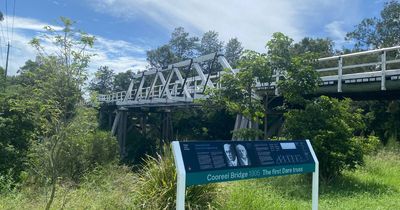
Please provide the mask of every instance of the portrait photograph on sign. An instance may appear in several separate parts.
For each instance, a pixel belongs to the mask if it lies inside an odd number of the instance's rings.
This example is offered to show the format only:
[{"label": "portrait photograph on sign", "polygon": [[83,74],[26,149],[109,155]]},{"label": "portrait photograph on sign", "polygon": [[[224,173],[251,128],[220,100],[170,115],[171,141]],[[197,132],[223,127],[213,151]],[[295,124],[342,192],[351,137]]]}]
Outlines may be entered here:
[{"label": "portrait photograph on sign", "polygon": [[238,159],[237,154],[235,150],[233,145],[231,144],[224,144],[224,150],[226,157],[227,162],[227,166],[232,167],[234,167],[238,166]]},{"label": "portrait photograph on sign", "polygon": [[250,158],[249,158],[247,150],[242,144],[237,144],[235,148],[236,148],[236,151],[239,163],[242,166],[250,166],[251,164]]}]

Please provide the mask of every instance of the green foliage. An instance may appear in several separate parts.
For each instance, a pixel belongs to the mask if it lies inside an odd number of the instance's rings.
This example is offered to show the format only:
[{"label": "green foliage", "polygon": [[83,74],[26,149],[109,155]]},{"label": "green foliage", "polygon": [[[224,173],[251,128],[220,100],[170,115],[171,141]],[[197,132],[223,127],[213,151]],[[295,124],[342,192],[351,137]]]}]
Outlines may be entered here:
[{"label": "green foliage", "polygon": [[[398,35],[400,32],[400,2],[391,0],[385,3],[383,10],[380,13],[380,17],[367,18],[363,20],[355,27],[354,31],[347,34],[346,39],[351,40],[355,42],[355,51],[367,48],[379,48],[396,46],[400,44],[400,38]],[[390,139],[399,140],[400,136],[399,128],[400,126],[400,117],[399,101],[370,101],[368,102],[360,102],[359,104],[365,109],[369,120],[367,124],[367,131],[380,137],[381,140],[386,144]],[[387,53],[387,58],[395,59],[399,57],[399,53],[397,52]],[[399,69],[399,64],[391,64],[386,68]],[[376,62],[376,56],[370,56],[366,62]]]},{"label": "green foliage", "polygon": [[[54,172],[59,178],[78,182],[85,173],[97,165],[103,165],[117,160],[118,156],[118,148],[117,141],[107,132],[97,130],[96,110],[88,108],[78,108],[76,115],[72,121],[57,128],[57,134],[43,140],[43,142],[38,142],[32,145],[30,152],[31,175],[37,180],[41,180],[42,183],[47,181],[47,177],[51,177]],[[49,161],[49,156],[54,156],[53,160]]]},{"label": "green foliage", "polygon": [[171,40],[170,38],[169,44],[171,47],[171,49],[175,56],[180,60],[184,60],[190,58],[191,58],[196,55],[196,51],[198,44],[199,38],[197,37],[190,37],[189,33],[185,31],[186,30],[182,27],[177,27],[179,28],[175,28],[171,35]]},{"label": "green foliage", "polygon": [[[75,105],[80,101],[82,95],[81,90],[85,80],[87,79],[87,69],[89,61],[92,55],[86,50],[93,46],[95,38],[83,32],[78,30],[73,27],[74,22],[67,18],[61,17],[61,22],[64,30],[58,31],[49,26],[44,27],[47,32],[38,37],[33,39],[30,43],[37,51],[37,55],[36,64],[29,63],[30,67],[20,74],[26,73],[28,76],[33,78],[29,81],[34,81],[34,85],[38,86],[36,90],[41,92],[41,97],[47,97],[56,102],[56,107],[60,110],[61,118],[66,121],[73,116],[74,109]],[[40,43],[47,42],[57,49],[56,51],[49,47],[47,48]]]},{"label": "green foliage", "polygon": [[234,125],[234,116],[226,111],[225,109],[221,109],[210,106],[207,106],[200,109],[181,110],[177,110],[173,115],[173,119],[175,138],[178,140],[213,140],[230,139],[231,135],[230,131]]},{"label": "green foliage", "polygon": [[218,39],[218,33],[214,31],[209,31],[204,33],[201,39],[199,49],[200,54],[204,55],[217,52],[221,52],[223,48],[224,44],[223,42]]},{"label": "green foliage", "polygon": [[[319,186],[319,207],[323,209],[391,209],[400,205],[400,180],[397,176],[400,172],[400,161],[399,150],[390,150],[385,148],[365,158],[365,166],[358,168],[354,171],[344,171],[342,176],[329,183],[321,182]],[[56,196],[53,208],[60,209],[143,209],[140,205],[140,200],[138,180],[138,174],[133,172],[129,167],[112,164],[96,168],[85,175],[79,187],[72,186],[65,183],[58,185],[59,196]],[[228,182],[217,184],[218,192],[213,195],[213,203],[219,204],[211,206],[217,209],[311,209],[311,179],[306,175],[292,175],[290,176],[273,177],[262,179]],[[26,188],[20,190],[1,194],[0,199],[0,209],[42,209],[46,202],[46,195],[41,193],[41,188]],[[207,209],[208,206],[202,206],[201,209]],[[153,209],[160,209],[158,206]]]},{"label": "green foliage", "polygon": [[[268,63],[266,55],[253,51],[248,50],[243,53],[242,57],[239,61],[238,67],[242,70],[233,75],[229,72],[221,76],[221,84],[222,88],[218,89],[213,89],[208,93],[210,97],[202,103],[205,107],[209,106],[213,107],[226,108],[231,114],[241,114],[254,122],[261,122],[260,118],[264,117],[264,108],[262,105],[261,100],[255,93],[257,80],[262,83],[270,83],[272,76],[272,71]],[[252,131],[246,129],[242,131],[235,131],[234,136],[248,135],[250,136],[241,136],[246,139],[254,139],[255,135],[260,134],[256,130]]]},{"label": "green foliage", "polygon": [[315,62],[315,55],[310,53],[306,53],[301,56],[297,56],[292,58],[290,64],[286,69],[285,79],[280,81],[278,85],[287,103],[294,104],[303,105],[307,102],[304,96],[314,94],[318,87],[320,79],[318,74],[313,67]]},{"label": "green foliage", "polygon": [[368,155],[373,153],[376,152],[381,142],[379,138],[371,135],[367,137],[357,136],[352,137],[352,143],[353,141],[355,145],[359,145],[363,155]]},{"label": "green foliage", "polygon": [[[364,150],[368,150],[368,147],[360,145],[361,139],[353,138],[353,133],[357,130],[362,130],[364,127],[361,111],[360,109],[353,109],[351,106],[351,101],[348,99],[341,101],[324,96],[321,97],[312,102],[307,104],[304,110],[290,110],[285,114],[286,120],[285,128],[288,135],[294,139],[310,139],[315,150],[320,163],[320,169],[321,175],[325,180],[329,180],[341,174],[344,169],[354,169],[359,165],[363,163],[363,155]],[[374,142],[374,139],[368,139],[368,141]],[[366,145],[374,143],[366,143]]]},{"label": "green foliage", "polygon": [[317,58],[333,56],[334,52],[334,47],[333,49],[334,44],[333,41],[327,38],[324,39],[320,38],[313,39],[313,38],[306,37],[299,41],[300,42],[294,44],[290,49],[290,51],[291,55],[296,56],[300,56],[306,53],[311,53],[315,54]]},{"label": "green foliage", "polygon": [[237,38],[231,38],[228,42],[225,47],[225,57],[232,67],[232,68],[236,68],[239,60],[243,52],[243,48],[241,43],[239,42]]},{"label": "green foliage", "polygon": [[270,68],[278,72],[279,73],[286,71],[287,67],[290,66],[291,59],[290,46],[292,45],[293,39],[287,36],[280,32],[275,32],[270,40],[267,42],[266,47],[268,49],[268,53],[270,64]]},{"label": "green foliage", "polygon": [[171,64],[184,60],[189,59],[201,55],[218,52],[226,52],[226,56],[228,60],[232,66],[236,66],[238,60],[243,50],[240,42],[236,38],[230,39],[225,47],[223,42],[219,40],[218,36],[218,32],[212,31],[205,32],[201,38],[195,36],[191,36],[183,27],[175,28],[168,43],[161,46],[155,49],[146,52],[147,56],[147,60],[151,67],[158,68],[162,68],[166,67]]},{"label": "green foliage", "polygon": [[400,14],[400,2],[393,0],[385,3],[384,9],[381,12],[379,18],[367,18],[361,21],[360,25],[357,25],[355,30],[351,32],[346,35],[346,39],[355,41],[355,47],[358,48],[370,48],[368,47],[378,48],[395,46],[400,44],[400,39],[398,35],[400,32],[400,20],[399,22]]},{"label": "green foliage", "polygon": [[20,181],[20,173],[25,170],[28,150],[32,141],[47,132],[49,130],[44,127],[46,126],[44,118],[51,120],[51,116],[48,114],[54,111],[38,101],[34,100],[31,100],[33,94],[36,93],[17,85],[8,86],[5,92],[0,92],[0,174],[7,174],[15,181]]},{"label": "green foliage", "polygon": [[224,74],[221,78],[221,85],[223,88],[216,90],[212,93],[211,100],[215,99],[217,103],[227,108],[227,110],[233,113],[240,113],[252,120],[257,122],[263,115],[263,107],[260,102],[260,98],[254,97],[256,81],[256,77],[258,77],[260,82],[268,82],[272,76],[272,72],[268,65],[266,55],[252,51],[245,51],[239,63],[239,67],[242,70],[235,74]]},{"label": "green foliage", "polygon": [[[327,209],[339,210],[346,209],[391,209],[400,205],[400,179],[398,179],[398,173],[400,173],[400,159],[398,151],[389,151],[385,149],[371,156],[366,156],[365,166],[354,171],[344,171],[342,176],[329,183],[320,182],[319,187],[319,209]],[[292,176],[270,177],[272,178],[233,182],[220,185],[224,190],[219,197],[221,201],[221,209],[231,210],[240,209],[311,209],[311,179],[305,175],[290,175]]]},{"label": "green foliage", "polygon": [[148,61],[151,67],[160,68],[162,68],[168,66],[168,65],[176,62],[178,60],[177,59],[171,49],[170,45],[167,44],[146,52],[147,58],[146,60]]},{"label": "green foliage", "polygon": [[[138,172],[137,193],[137,209],[175,209],[176,199],[176,190],[177,176],[173,157],[170,149],[164,148],[164,155],[156,158],[150,157],[146,160],[143,168]],[[204,185],[188,187],[186,193],[185,204],[187,209],[204,209],[211,208],[212,202],[216,195],[216,185],[208,184],[209,185]]]},{"label": "green foliage", "polygon": [[125,72],[121,72],[115,75],[113,79],[113,91],[117,92],[120,91],[127,91],[131,81],[134,74],[131,70],[129,70]]},{"label": "green foliage", "polygon": [[[97,166],[83,177],[79,187],[69,182],[59,182],[57,186],[58,192],[54,200],[53,209],[135,209],[134,202],[136,195],[136,174],[131,171],[131,168],[124,166],[120,166],[116,164],[109,164],[101,166]],[[43,187],[32,187],[24,185],[20,190],[15,190],[0,196],[0,209],[41,209],[45,206],[48,195],[42,193]]]},{"label": "green foliage", "polygon": [[111,92],[113,89],[113,80],[115,75],[114,74],[113,70],[111,68],[110,70],[108,66],[102,66],[96,71],[95,76],[89,84],[89,90],[98,92],[100,94],[106,94],[111,93]]}]

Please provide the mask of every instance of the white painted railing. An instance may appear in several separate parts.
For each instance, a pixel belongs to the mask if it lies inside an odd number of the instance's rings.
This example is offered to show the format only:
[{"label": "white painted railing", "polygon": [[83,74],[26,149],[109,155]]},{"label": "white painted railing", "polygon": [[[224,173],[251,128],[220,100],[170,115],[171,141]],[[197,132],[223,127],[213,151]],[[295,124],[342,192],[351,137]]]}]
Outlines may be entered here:
[{"label": "white painted railing", "polygon": [[[400,46],[393,47],[359,52],[335,56],[318,59],[319,63],[324,63],[333,62],[334,66],[317,69],[316,71],[322,73],[330,73],[333,75],[321,76],[323,83],[322,85],[328,85],[337,84],[337,92],[342,92],[342,83],[355,83],[374,82],[379,81],[381,84],[381,90],[386,90],[386,81],[388,76],[392,80],[397,80],[400,73],[400,67],[398,66],[390,65],[400,63]],[[346,65],[346,61],[353,62],[349,65]],[[356,61],[361,61],[361,63],[352,64]],[[377,59],[374,61],[370,59]],[[362,60],[366,58],[366,61]]]},{"label": "white painted railing", "polygon": [[[207,55],[173,64],[164,69],[154,69],[134,76],[127,91],[123,91],[105,95],[99,95],[98,100],[103,103],[107,103],[114,102],[118,105],[132,105],[186,102],[193,102],[193,100],[206,97],[203,91],[208,87],[220,87],[219,80],[220,76],[225,73],[222,68],[229,69],[231,73],[237,73],[240,69],[232,69],[224,57],[215,53]],[[320,73],[322,82],[321,86],[337,85],[337,92],[342,92],[343,83],[354,83],[377,82],[381,82],[381,90],[386,90],[386,80],[400,80],[400,46],[393,47],[366,51],[323,58],[318,59],[318,63],[324,67],[315,70]],[[276,95],[280,94],[277,85],[281,76],[274,75],[271,83],[267,84],[258,83],[257,87],[261,89],[267,89],[274,90]],[[216,65],[220,65],[219,71],[211,71]]]}]

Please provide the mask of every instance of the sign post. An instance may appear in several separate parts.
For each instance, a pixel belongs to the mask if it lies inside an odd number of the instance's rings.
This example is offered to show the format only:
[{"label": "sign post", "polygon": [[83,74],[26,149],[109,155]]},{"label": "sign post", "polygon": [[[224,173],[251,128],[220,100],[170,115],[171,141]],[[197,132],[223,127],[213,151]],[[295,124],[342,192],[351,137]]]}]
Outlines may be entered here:
[{"label": "sign post", "polygon": [[172,146],[177,172],[177,191],[176,210],[184,210],[185,196],[185,192],[186,186],[237,180],[278,176],[307,173],[313,173],[312,190],[312,210],[318,210],[318,173],[319,167],[317,158],[311,145],[309,140],[298,140],[294,141],[197,141],[183,142],[173,141]]}]

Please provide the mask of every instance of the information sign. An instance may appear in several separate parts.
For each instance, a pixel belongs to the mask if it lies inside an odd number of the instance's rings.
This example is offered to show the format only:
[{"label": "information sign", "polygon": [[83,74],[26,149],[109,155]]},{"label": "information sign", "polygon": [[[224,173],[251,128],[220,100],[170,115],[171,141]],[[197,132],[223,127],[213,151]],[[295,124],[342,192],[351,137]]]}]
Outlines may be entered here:
[{"label": "information sign", "polygon": [[229,141],[221,142],[210,141],[208,142],[179,142],[186,173],[186,186],[192,185],[254,178],[314,172],[315,167],[315,163],[308,147],[306,141]]},{"label": "information sign", "polygon": [[307,140],[286,140],[284,141],[192,141],[182,142],[174,141],[172,144],[178,175],[177,198],[177,209],[183,209],[184,202],[185,188],[187,186],[219,182],[257,178],[295,174],[308,173],[313,173],[313,209],[317,209],[318,189],[318,161],[309,141]]}]

